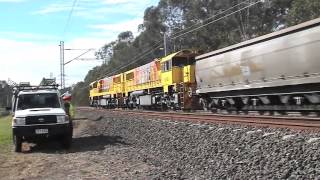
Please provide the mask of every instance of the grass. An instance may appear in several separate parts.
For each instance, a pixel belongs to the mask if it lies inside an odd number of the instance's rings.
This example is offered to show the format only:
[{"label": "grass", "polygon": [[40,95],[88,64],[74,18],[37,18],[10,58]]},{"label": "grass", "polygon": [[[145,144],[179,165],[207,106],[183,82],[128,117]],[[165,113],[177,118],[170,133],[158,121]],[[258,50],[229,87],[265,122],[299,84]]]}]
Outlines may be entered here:
[{"label": "grass", "polygon": [[7,151],[9,150],[11,145],[12,145],[12,136],[11,119],[13,117],[9,116],[4,116],[6,117],[0,117],[0,151]]}]

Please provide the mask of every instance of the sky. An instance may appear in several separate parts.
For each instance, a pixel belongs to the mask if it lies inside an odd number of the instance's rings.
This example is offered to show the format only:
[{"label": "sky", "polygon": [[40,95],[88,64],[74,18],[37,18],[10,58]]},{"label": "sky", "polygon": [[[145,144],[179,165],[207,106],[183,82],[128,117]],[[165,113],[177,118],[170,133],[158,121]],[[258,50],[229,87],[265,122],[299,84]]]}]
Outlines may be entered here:
[{"label": "sky", "polygon": [[[88,49],[94,49],[97,50],[105,44],[117,39],[117,35],[121,32],[129,30],[133,32],[134,35],[138,35],[137,28],[143,21],[144,10],[148,7],[157,5],[159,0],[0,0],[0,80],[8,80],[8,78],[16,82],[30,82],[37,85],[43,77],[55,76],[60,84],[60,51],[59,42],[64,41],[66,49],[80,49],[78,50],[65,50],[65,61],[66,62],[83,53]],[[101,65],[102,61],[74,61],[65,66],[66,86],[69,86],[83,80],[88,71],[97,65]],[[82,59],[95,59],[93,50],[81,57]],[[71,10],[75,1],[75,5],[72,12]]]}]

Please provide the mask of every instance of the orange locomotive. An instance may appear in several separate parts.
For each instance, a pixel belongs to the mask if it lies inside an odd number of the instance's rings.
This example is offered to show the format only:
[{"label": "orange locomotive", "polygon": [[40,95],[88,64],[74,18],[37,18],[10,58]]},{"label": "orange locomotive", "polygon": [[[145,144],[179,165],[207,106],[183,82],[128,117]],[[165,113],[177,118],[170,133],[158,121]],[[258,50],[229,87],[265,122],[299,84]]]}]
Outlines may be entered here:
[{"label": "orange locomotive", "polygon": [[124,107],[127,108],[160,108],[165,109],[169,108],[176,109],[191,109],[194,104],[194,101],[191,94],[195,92],[196,85],[195,80],[195,56],[199,54],[199,51],[189,50],[184,50],[169,55],[160,59],[156,59],[147,64],[113,76],[104,78],[91,83],[90,88],[90,104],[93,106],[100,106],[108,108]]}]

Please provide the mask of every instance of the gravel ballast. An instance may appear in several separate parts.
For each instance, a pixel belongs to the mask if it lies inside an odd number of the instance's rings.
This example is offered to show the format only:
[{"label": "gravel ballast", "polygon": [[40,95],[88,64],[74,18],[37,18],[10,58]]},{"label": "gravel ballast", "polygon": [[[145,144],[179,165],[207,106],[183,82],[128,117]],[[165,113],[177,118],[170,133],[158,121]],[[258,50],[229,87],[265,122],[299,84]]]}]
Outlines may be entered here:
[{"label": "gravel ballast", "polygon": [[95,121],[95,125],[88,129],[91,135],[102,135],[108,137],[120,137],[125,144],[136,149],[136,155],[135,159],[141,160],[151,167],[145,175],[147,179],[320,179],[320,133],[290,131],[286,129],[256,128],[237,125],[199,124],[139,116],[132,115],[128,116],[124,114],[108,111],[102,111],[98,112],[81,110],[78,115],[83,116]]}]

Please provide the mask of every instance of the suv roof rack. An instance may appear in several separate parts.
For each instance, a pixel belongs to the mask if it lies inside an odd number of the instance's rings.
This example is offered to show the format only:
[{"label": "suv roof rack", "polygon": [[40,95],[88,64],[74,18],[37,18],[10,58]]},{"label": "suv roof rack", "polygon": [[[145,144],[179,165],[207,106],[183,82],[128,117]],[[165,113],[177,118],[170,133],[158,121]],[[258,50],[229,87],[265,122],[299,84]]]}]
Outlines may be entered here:
[{"label": "suv roof rack", "polygon": [[14,86],[14,94],[18,95],[18,92],[22,91],[26,91],[45,90],[57,90],[59,86],[60,85],[56,84],[56,78],[50,79],[43,78],[40,84],[41,85],[35,86],[29,84],[31,83],[27,82],[22,82],[18,85]]},{"label": "suv roof rack", "polygon": [[39,86],[52,86],[52,85],[56,86],[57,84],[56,83],[56,79],[54,78],[43,78],[42,81],[41,81]]}]

